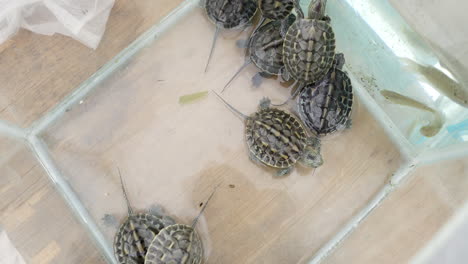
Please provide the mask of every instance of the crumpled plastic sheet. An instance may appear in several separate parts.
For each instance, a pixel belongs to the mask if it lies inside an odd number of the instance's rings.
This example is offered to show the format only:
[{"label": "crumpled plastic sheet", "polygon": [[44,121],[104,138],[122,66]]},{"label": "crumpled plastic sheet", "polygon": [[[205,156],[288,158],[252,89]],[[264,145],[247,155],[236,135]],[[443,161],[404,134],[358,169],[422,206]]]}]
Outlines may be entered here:
[{"label": "crumpled plastic sheet", "polygon": [[104,33],[109,14],[114,4],[114,0],[0,0],[0,44],[12,37],[21,27],[39,34],[50,35],[58,33],[74,38],[89,47],[95,49],[98,45]]},{"label": "crumpled plastic sheet", "polygon": [[0,226],[0,264],[25,264],[25,262],[23,258],[11,242],[6,233],[4,229],[3,231]]}]

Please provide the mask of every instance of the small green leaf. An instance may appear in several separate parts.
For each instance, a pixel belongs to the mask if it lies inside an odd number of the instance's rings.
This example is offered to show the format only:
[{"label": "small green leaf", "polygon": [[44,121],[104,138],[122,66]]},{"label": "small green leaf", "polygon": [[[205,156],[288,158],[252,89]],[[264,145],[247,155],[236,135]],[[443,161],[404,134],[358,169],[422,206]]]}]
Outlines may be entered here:
[{"label": "small green leaf", "polygon": [[191,103],[195,101],[203,98],[207,96],[208,92],[209,91],[204,91],[195,93],[191,94],[185,95],[179,97],[179,103],[182,104],[186,104]]}]

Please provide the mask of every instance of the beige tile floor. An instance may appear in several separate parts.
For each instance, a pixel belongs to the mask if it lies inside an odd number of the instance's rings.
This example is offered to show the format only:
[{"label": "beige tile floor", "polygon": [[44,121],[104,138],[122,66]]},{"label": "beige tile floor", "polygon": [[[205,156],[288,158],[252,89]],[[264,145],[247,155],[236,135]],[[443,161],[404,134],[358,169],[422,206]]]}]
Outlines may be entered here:
[{"label": "beige tile floor", "polygon": [[3,251],[7,240],[11,249],[15,249],[26,263],[42,264],[47,263],[104,263],[100,253],[82,226],[76,219],[58,193],[38,162],[24,143],[5,138],[0,138],[0,230],[4,231],[1,243],[0,263],[11,264],[3,262],[9,253]]},{"label": "beige tile floor", "polygon": [[[468,158],[457,160],[449,161],[420,168],[367,219],[362,224],[325,263],[345,263],[349,260],[353,260],[353,263],[408,263],[430,240],[436,233],[468,199]],[[465,263],[460,258],[457,263]]]},{"label": "beige tile floor", "polygon": [[[270,172],[251,163],[247,158],[242,135],[242,123],[212,96],[190,105],[177,105],[179,95],[202,90],[219,89],[234,71],[232,65],[242,65],[242,51],[235,48],[234,41],[242,37],[238,34],[223,34],[212,61],[216,66],[205,76],[201,74],[214,28],[198,13],[193,13],[178,25],[188,27],[191,35],[180,35],[181,30],[171,30],[105,82],[79,105],[70,109],[63,118],[43,135],[60,169],[84,203],[110,243],[115,227],[100,221],[106,213],[122,219],[125,210],[118,184],[116,165],[122,168],[133,205],[141,211],[155,204],[162,205],[169,214],[186,223],[197,214],[200,205],[218,182],[222,184],[199,225],[209,256],[208,263],[288,263],[303,262],[318,249],[377,192],[401,163],[400,155],[366,109],[359,107],[355,113],[353,129],[323,144],[325,165],[312,176],[310,171],[301,168],[285,179],[273,180]],[[110,19],[106,35],[99,49],[93,52],[64,37],[43,37],[23,32],[0,48],[0,76],[6,83],[1,89],[0,117],[24,127],[41,116],[122,48],[176,5],[176,0],[160,5],[152,1],[117,1]],[[439,170],[429,167],[419,168],[408,183],[390,197],[327,261],[334,263],[349,263],[350,258],[362,259],[359,263],[374,263],[376,259],[388,264],[407,260],[422,247],[464,199],[461,189],[466,175],[466,160],[450,162]],[[0,212],[0,224],[28,263],[99,263],[100,257],[81,226],[76,222],[54,189],[48,183],[42,170],[23,161],[28,155],[24,148],[8,141],[8,146],[0,149],[22,161],[6,159],[2,167],[20,172],[33,168],[16,188],[28,187],[23,198]],[[277,101],[285,97],[287,92],[270,79],[256,90],[250,85],[250,77],[255,73],[252,66],[242,74],[223,96],[245,113],[251,112],[262,95],[267,94]],[[23,217],[30,214],[28,223],[45,239],[33,240],[32,250],[24,249],[32,232],[26,228],[9,229],[4,226]],[[66,227],[74,239],[84,246],[75,252],[70,250],[75,244],[57,235]],[[56,230],[49,232],[50,208],[62,218]],[[9,184],[1,184],[0,191],[4,201],[12,200],[18,192],[8,192]],[[190,44],[183,55],[171,48],[182,40]],[[388,242],[382,243],[382,237],[388,237],[388,226],[394,226],[395,233]],[[360,155],[345,155],[350,150],[359,150]],[[38,197],[48,197],[43,205]],[[82,64],[82,56],[91,59]],[[368,249],[367,254],[355,255]],[[62,59],[65,55],[72,56],[67,60]],[[446,175],[456,175],[450,178],[442,178]]]}]

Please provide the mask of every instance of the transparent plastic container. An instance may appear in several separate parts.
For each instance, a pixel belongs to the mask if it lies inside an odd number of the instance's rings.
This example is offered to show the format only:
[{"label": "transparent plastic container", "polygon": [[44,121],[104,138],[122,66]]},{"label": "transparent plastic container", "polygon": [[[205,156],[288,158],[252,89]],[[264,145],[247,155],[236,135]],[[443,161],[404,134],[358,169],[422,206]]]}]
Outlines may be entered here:
[{"label": "transparent plastic container", "polygon": [[[244,61],[244,51],[236,46],[236,41],[246,38],[250,32],[240,30],[221,33],[207,74],[204,68],[215,29],[196,0],[187,0],[136,40],[75,90],[56,107],[24,131],[0,122],[0,129],[31,149],[60,194],[109,263],[116,263],[113,251],[113,238],[127,211],[120,184],[117,168],[121,170],[132,207],[139,212],[163,211],[181,223],[190,224],[212,191],[219,186],[197,225],[197,230],[203,240],[206,263],[325,263],[328,256],[420,165],[465,155],[468,151],[468,113],[461,96],[448,93],[460,77],[441,66],[447,56],[432,47],[407,25],[395,9],[386,1],[352,0],[329,1],[327,8],[337,39],[337,51],[345,54],[347,71],[352,81],[355,96],[352,128],[338,135],[324,138],[322,149],[325,164],[315,171],[299,167],[286,177],[276,179],[271,171],[250,161],[244,139],[243,122],[210,93],[201,99],[189,104],[178,103],[181,96],[204,91],[219,91]],[[222,95],[227,101],[245,114],[254,113],[261,98],[268,95],[274,102],[288,98],[289,92],[275,80],[265,79],[259,87],[253,87],[251,80],[258,70],[250,64]],[[390,102],[380,93],[384,90],[396,92],[431,107],[432,112]],[[440,129],[433,137],[422,136],[420,128],[434,123],[435,113],[439,113]],[[424,78],[427,69],[439,75],[437,80]],[[449,88],[439,87],[440,83],[449,84]],[[301,1],[304,9],[309,1]],[[461,84],[454,89],[465,89]]]}]

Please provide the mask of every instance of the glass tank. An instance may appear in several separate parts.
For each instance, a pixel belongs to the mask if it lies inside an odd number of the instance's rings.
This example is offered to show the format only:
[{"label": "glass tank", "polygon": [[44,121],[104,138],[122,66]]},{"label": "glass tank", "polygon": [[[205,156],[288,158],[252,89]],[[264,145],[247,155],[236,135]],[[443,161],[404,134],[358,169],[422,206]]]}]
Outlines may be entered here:
[{"label": "glass tank", "polygon": [[[290,96],[291,89],[275,78],[259,78],[254,64],[247,65],[223,92],[223,87],[246,61],[244,45],[252,29],[220,30],[209,66],[205,71],[216,28],[208,19],[199,0],[186,0],[122,51],[72,92],[56,107],[25,129],[1,122],[0,131],[9,137],[1,151],[8,153],[21,150],[34,169],[43,171],[42,188],[54,187],[48,209],[36,207],[34,197],[30,199],[24,213],[45,209],[39,221],[42,227],[50,226],[50,233],[42,229],[34,232],[35,239],[28,240],[14,222],[21,220],[21,215],[7,220],[8,209],[0,211],[0,243],[13,244],[31,243],[31,247],[16,247],[15,252],[27,263],[38,263],[49,256],[52,263],[80,263],[67,258],[78,244],[91,248],[82,263],[117,263],[114,252],[114,237],[128,213],[119,175],[120,170],[129,203],[135,212],[169,216],[179,223],[190,225],[207,205],[195,225],[203,245],[205,263],[326,263],[328,257],[418,166],[468,154],[468,91],[465,85],[467,76],[461,72],[458,60],[415,32],[386,0],[328,0],[326,11],[336,36],[336,50],[346,57],[344,68],[352,82],[354,97],[351,128],[337,134],[322,138],[321,151],[324,163],[315,169],[298,166],[288,175],[278,177],[273,170],[251,161],[245,139],[244,120],[216,97],[215,92],[241,113],[249,116],[256,111],[262,98],[267,97],[274,103],[281,103]],[[5,207],[14,202],[14,193],[28,191],[27,186],[16,180],[15,168],[8,157],[1,168],[9,176],[0,187]],[[33,243],[52,240],[46,251],[35,250]],[[280,108],[294,113],[294,99]],[[67,225],[73,236],[65,238],[58,233],[67,232]],[[310,1],[301,1],[302,10],[307,10]],[[65,215],[55,215],[52,209],[67,211]]]}]

